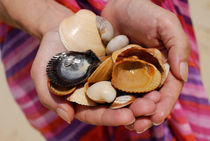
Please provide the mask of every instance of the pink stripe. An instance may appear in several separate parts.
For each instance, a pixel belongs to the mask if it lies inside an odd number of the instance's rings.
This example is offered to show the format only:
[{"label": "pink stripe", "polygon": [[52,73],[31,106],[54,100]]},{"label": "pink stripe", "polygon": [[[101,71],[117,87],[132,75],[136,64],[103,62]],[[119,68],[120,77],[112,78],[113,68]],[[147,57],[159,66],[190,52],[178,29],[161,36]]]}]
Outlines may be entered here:
[{"label": "pink stripe", "polygon": [[8,29],[8,25],[4,24],[3,23],[0,27],[0,38],[4,37],[6,34]]},{"label": "pink stripe", "polygon": [[194,113],[190,111],[185,111],[187,117],[190,123],[190,124],[194,124],[194,126],[199,126],[205,128],[210,129],[210,119],[209,121],[210,117],[210,116],[207,116],[196,113]]},{"label": "pink stripe", "polygon": [[180,124],[175,121],[176,120],[170,119],[170,121],[173,125],[181,134],[186,135],[193,134],[192,131],[192,130],[189,124],[188,123],[184,124]]},{"label": "pink stripe", "polygon": [[173,3],[178,6],[181,13],[186,16],[190,17],[189,11],[189,7],[188,4],[181,2],[183,1],[177,0],[173,0]]},{"label": "pink stripe", "polygon": [[57,119],[58,116],[57,115],[55,112],[49,110],[49,111],[44,114],[38,118],[34,120],[30,120],[29,118],[29,120],[31,124],[38,128],[42,128],[49,125],[50,123]]},{"label": "pink stripe", "polygon": [[27,93],[22,97],[15,99],[18,104],[20,105],[24,105],[28,103],[32,100],[37,97],[37,94],[35,88],[33,89]]},{"label": "pink stripe", "polygon": [[210,135],[210,129],[209,128],[205,128],[198,126],[197,126],[193,124],[191,124],[191,126],[194,132],[195,131],[197,133],[202,133],[203,134]]},{"label": "pink stripe", "polygon": [[203,86],[190,83],[185,83],[183,89],[182,88],[182,92],[184,95],[188,95],[200,98],[207,98],[207,95],[205,90]]},{"label": "pink stripe", "polygon": [[9,82],[9,86],[10,86],[12,92],[15,99],[20,99],[22,98],[28,93],[34,89],[34,84],[29,77],[25,77],[25,79],[23,75],[21,78],[23,78],[23,80],[18,82],[19,81],[15,81]]},{"label": "pink stripe", "polygon": [[36,48],[39,43],[39,41],[37,40],[33,40],[35,39],[31,37],[31,38],[28,39],[18,47],[6,57],[3,59],[3,63],[4,61],[6,71],[7,71],[13,66],[16,64],[30,53]]},{"label": "pink stripe", "polygon": [[201,107],[198,111],[198,108],[200,104],[197,104],[198,107],[194,107],[187,105],[183,105],[183,109],[187,110],[185,111],[190,111],[194,113],[201,114],[202,115],[209,116],[210,119],[210,110],[208,109],[201,109]]}]

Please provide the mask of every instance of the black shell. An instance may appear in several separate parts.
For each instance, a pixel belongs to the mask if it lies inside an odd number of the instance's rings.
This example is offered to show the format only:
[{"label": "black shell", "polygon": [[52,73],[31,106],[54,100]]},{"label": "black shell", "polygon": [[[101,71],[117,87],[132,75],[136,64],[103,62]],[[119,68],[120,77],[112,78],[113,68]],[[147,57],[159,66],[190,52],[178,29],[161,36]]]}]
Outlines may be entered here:
[{"label": "black shell", "polygon": [[49,80],[53,83],[59,86],[64,87],[69,87],[73,86],[78,85],[85,82],[88,78],[99,65],[101,62],[99,58],[95,55],[93,51],[89,50],[85,52],[79,52],[71,51],[60,53],[54,56],[49,62],[46,69]]}]

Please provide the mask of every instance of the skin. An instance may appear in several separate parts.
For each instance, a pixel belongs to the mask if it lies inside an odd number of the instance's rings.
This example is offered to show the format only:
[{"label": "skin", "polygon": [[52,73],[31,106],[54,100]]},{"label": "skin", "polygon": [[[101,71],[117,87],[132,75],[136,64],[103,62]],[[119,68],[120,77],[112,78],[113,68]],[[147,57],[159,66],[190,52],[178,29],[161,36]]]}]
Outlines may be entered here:
[{"label": "skin", "polygon": [[[46,107],[56,112],[65,120],[69,123],[73,120],[74,117],[86,123],[96,125],[104,125],[115,126],[124,125],[130,130],[134,130],[139,133],[143,132],[154,124],[160,124],[165,120],[173,108],[181,91],[183,84],[183,80],[186,80],[188,71],[187,68],[189,53],[190,51],[189,42],[176,16],[169,12],[154,4],[148,0],[110,0],[103,11],[102,16],[108,19],[113,24],[116,34],[126,34],[133,42],[138,43],[147,47],[154,47],[160,49],[164,55],[166,61],[168,61],[171,67],[168,77],[162,88],[158,91],[154,91],[141,98],[139,98],[127,108],[112,110],[102,106],[100,107],[87,107],[79,105],[74,105],[62,99],[51,94],[50,93],[47,87],[47,78],[45,70],[47,64],[51,57],[58,53],[66,50],[59,39],[58,30],[58,25],[65,17],[73,15],[73,12],[69,10],[52,0],[32,0],[29,2],[26,0],[14,0],[12,3],[8,0],[0,0],[0,19],[14,26],[22,29],[33,35],[41,40],[41,44],[33,64],[31,71],[31,75],[33,80],[41,103]],[[24,1],[28,4],[28,7],[24,13],[21,11],[22,7],[20,3]],[[180,64],[184,62],[186,66],[182,70],[184,77],[180,74]],[[34,24],[34,21],[39,21],[38,24]]]}]

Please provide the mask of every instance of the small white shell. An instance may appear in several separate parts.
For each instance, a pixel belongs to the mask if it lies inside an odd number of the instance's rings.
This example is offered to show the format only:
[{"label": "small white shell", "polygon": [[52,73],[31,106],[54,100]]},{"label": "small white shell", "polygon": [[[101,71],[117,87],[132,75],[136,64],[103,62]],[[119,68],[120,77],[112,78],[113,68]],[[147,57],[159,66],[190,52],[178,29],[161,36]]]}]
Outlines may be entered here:
[{"label": "small white shell", "polygon": [[123,35],[119,35],[115,37],[108,43],[108,44],[106,48],[106,52],[108,55],[115,51],[127,46],[129,44],[129,40],[127,36]]},{"label": "small white shell", "polygon": [[135,96],[129,95],[123,95],[118,97],[117,97],[111,105],[110,108],[113,109],[118,109],[126,106],[132,103],[136,98]]},{"label": "small white shell", "polygon": [[114,35],[114,31],[112,26],[111,23],[102,17],[98,16],[96,16],[97,27],[99,32],[101,36],[101,38],[104,44],[106,44],[112,39]]},{"label": "small white shell", "polygon": [[86,93],[89,98],[94,101],[98,103],[111,103],[116,97],[116,91],[112,86],[110,81],[101,81],[99,82],[98,82],[94,84],[88,88]]}]

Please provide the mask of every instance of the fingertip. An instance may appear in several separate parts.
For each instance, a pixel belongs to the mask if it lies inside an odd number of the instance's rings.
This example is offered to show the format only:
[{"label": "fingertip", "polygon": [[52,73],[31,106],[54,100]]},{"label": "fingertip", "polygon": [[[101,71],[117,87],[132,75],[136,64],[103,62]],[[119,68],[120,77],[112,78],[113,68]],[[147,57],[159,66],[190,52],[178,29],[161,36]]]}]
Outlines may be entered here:
[{"label": "fingertip", "polygon": [[156,107],[155,103],[151,100],[146,98],[137,98],[129,107],[129,109],[131,109],[135,117],[147,115],[151,115],[155,112],[156,108]]},{"label": "fingertip", "polygon": [[139,120],[138,118],[134,124],[134,130],[136,130],[136,133],[139,134],[140,134],[146,131],[147,130],[153,125],[150,119],[146,118],[139,118]]},{"label": "fingertip", "polygon": [[74,118],[74,110],[71,103],[60,103],[57,105],[56,112],[57,114],[68,123],[70,124],[70,123]]},{"label": "fingertip", "polygon": [[157,91],[153,91],[149,93],[144,96],[144,98],[147,98],[151,100],[155,103],[159,102],[160,100],[160,93]]}]

